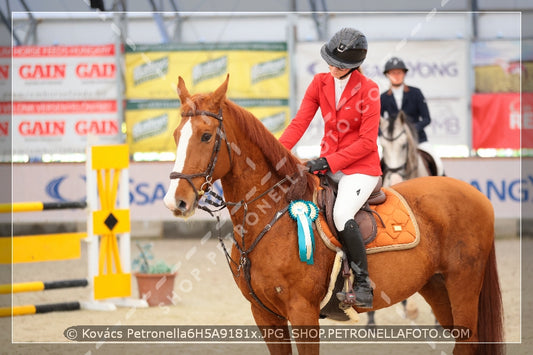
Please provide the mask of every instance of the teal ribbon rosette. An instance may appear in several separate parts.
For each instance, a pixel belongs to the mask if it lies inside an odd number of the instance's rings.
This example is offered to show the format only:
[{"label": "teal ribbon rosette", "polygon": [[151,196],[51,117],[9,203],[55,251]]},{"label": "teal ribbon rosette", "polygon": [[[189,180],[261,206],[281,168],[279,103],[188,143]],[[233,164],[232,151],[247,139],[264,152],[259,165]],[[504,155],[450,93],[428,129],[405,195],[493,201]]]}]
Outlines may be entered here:
[{"label": "teal ribbon rosette", "polygon": [[313,254],[315,246],[312,223],[318,217],[319,209],[312,201],[296,200],[290,202],[289,209],[289,215],[297,222],[298,232],[298,243],[300,260],[310,265],[313,265]]}]

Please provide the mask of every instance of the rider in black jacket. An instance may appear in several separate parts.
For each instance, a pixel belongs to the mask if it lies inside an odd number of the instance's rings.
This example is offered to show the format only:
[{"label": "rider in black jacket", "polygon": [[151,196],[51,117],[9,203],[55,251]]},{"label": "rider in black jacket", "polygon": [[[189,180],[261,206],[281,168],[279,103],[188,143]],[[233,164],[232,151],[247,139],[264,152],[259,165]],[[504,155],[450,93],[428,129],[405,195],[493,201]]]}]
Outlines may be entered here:
[{"label": "rider in black jacket", "polygon": [[393,57],[385,63],[384,73],[388,78],[391,84],[390,88],[381,94],[381,117],[396,117],[401,109],[410,121],[416,129],[418,137],[419,144],[418,148],[425,151],[431,155],[435,161],[438,176],[444,173],[441,160],[435,152],[433,148],[429,143],[424,128],[430,124],[431,120],[428,107],[425,98],[420,89],[410,86],[404,84],[405,75],[408,69],[403,61],[399,58]]}]

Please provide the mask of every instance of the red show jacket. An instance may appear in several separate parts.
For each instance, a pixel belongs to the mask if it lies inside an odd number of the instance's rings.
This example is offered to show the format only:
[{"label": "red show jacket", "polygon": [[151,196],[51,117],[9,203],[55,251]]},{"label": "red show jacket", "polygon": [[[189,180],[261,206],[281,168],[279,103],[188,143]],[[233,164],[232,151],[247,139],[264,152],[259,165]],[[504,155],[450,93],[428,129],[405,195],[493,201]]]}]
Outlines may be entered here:
[{"label": "red show jacket", "polygon": [[312,120],[319,107],[324,121],[324,135],[321,142],[321,151],[320,156],[326,158],[332,172],[335,173],[339,170],[346,174],[353,174],[358,173],[375,176],[382,175],[377,144],[380,116],[380,94],[377,84],[363,75],[358,71],[353,71],[339,102],[339,108],[335,110],[335,89],[334,78],[328,73],[320,73],[316,75],[307,90],[297,113],[282,135],[279,140],[287,149],[292,149],[302,136]]}]

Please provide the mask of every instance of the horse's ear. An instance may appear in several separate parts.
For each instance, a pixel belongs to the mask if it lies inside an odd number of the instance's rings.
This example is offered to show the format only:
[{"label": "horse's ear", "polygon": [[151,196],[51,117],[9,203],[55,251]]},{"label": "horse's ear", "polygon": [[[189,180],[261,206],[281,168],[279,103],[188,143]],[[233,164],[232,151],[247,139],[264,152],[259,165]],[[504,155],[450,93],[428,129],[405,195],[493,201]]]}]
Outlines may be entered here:
[{"label": "horse's ear", "polygon": [[190,95],[185,85],[185,83],[182,77],[180,75],[178,79],[177,92],[178,94],[182,105],[185,104]]},{"label": "horse's ear", "polygon": [[223,101],[225,99],[228,86],[229,78],[229,73],[228,73],[225,81],[217,88],[213,94],[213,100],[219,103]]},{"label": "horse's ear", "polygon": [[402,110],[400,110],[397,117],[400,121],[402,125],[405,123],[406,123],[407,119],[405,112]]}]

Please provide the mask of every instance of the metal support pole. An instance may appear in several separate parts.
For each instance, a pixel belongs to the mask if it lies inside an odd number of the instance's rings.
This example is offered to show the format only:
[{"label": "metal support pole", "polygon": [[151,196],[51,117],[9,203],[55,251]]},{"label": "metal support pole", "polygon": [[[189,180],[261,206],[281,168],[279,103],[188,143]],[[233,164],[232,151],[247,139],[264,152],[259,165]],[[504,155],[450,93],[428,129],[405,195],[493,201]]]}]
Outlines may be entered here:
[{"label": "metal support pole", "polygon": [[124,23],[124,14],[116,12],[113,15],[113,21],[115,32],[114,40],[115,52],[116,80],[117,94],[116,92],[117,112],[118,120],[120,123],[122,135],[120,143],[126,142],[125,125],[124,102],[125,86],[124,82],[125,80],[122,50],[126,33]]},{"label": "metal support pole", "polygon": [[174,0],[170,0],[170,3],[175,13],[175,23],[174,32],[173,36],[172,41],[176,43],[181,43],[182,41],[182,22],[183,24],[181,13],[180,15],[179,9],[175,3]]},{"label": "metal support pole", "polygon": [[160,34],[162,38],[162,43],[169,43],[169,37],[165,27],[164,21],[159,9],[157,7],[154,1],[155,0],[150,0],[150,3],[152,7],[153,11],[153,17],[156,24],[158,28]]},{"label": "metal support pole", "polygon": [[297,83],[295,59],[296,51],[296,30],[297,14],[293,12],[290,12],[287,17],[287,50],[288,52],[290,73],[289,80],[289,100],[290,112],[291,118],[295,116],[298,108],[297,95]]},{"label": "metal support pole", "polygon": [[26,45],[30,44],[30,39],[32,39],[33,44],[37,44],[37,21],[33,15],[32,14],[31,10],[25,2],[24,0],[19,0],[21,4],[24,8],[27,13],[29,20],[29,28],[24,39],[23,44]]},{"label": "metal support pole", "polygon": [[15,45],[21,45],[21,41],[20,40],[13,30],[12,26],[11,25],[11,17],[8,9],[8,16],[4,15],[4,14],[0,9],[0,18],[11,34],[15,43]]},{"label": "metal support pole", "polygon": [[[478,37],[478,15],[479,17],[477,0],[470,0],[470,11],[465,20],[468,21],[468,25],[469,32],[467,36],[469,47],[467,54],[467,68],[469,68],[469,74],[467,77],[467,86],[468,90],[467,101],[467,115],[470,119],[466,122],[472,122],[472,95],[475,91],[475,75],[472,54],[472,50]],[[473,147],[472,136],[472,125],[470,124],[465,127],[467,134],[467,142],[469,154],[471,156],[478,154],[471,148]]]}]

